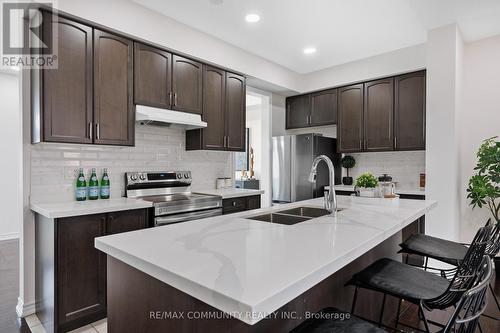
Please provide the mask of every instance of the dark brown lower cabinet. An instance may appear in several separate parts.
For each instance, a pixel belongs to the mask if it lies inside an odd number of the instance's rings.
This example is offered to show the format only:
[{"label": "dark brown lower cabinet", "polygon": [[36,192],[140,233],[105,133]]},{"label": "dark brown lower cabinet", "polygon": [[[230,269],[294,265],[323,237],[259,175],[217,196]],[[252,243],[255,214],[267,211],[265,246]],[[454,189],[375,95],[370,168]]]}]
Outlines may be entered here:
[{"label": "dark brown lower cabinet", "polygon": [[52,219],[47,218],[37,214],[35,227],[36,265],[36,312],[47,331],[64,332],[77,328],[106,317],[106,256],[94,247],[94,238],[103,236],[146,228],[148,219],[148,209],[143,209]]},{"label": "dark brown lower cabinet", "polygon": [[223,200],[223,214],[225,215],[249,210],[261,208],[261,195],[256,195],[254,196],[243,197],[229,198]]}]

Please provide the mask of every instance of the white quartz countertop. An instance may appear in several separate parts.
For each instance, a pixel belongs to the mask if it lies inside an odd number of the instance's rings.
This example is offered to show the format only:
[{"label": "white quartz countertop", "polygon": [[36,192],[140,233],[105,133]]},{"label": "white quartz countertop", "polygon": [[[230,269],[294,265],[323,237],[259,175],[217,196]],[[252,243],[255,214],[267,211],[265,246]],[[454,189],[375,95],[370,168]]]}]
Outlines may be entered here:
[{"label": "white quartz countertop", "polygon": [[51,203],[36,202],[36,201],[30,203],[31,210],[48,218],[59,218],[93,214],[110,212],[136,209],[152,207],[152,203],[137,199],[131,199],[123,197],[119,198],[101,199],[93,201],[88,200],[80,202],[75,201]]},{"label": "white quartz countertop", "polygon": [[337,196],[339,207],[344,208],[336,217],[327,216],[292,225],[273,224],[244,218],[272,211],[277,211],[300,206],[323,207],[323,198],[238,213],[97,238],[95,242],[96,248],[119,260],[251,325],[257,322],[362,255],[423,215],[435,206],[437,202],[426,200],[399,200],[387,205],[354,203],[349,196]]},{"label": "white quartz countertop", "polygon": [[[397,186],[395,190],[396,194],[411,195],[418,195],[425,196],[425,189],[421,189],[415,188],[416,189],[403,188],[399,188]],[[340,191],[350,191],[354,192],[354,186],[352,185],[335,185],[335,190]],[[324,188],[329,189],[329,185]]]},{"label": "white quartz countertop", "polygon": [[258,195],[264,194],[264,190],[245,189],[237,188],[228,188],[224,189],[215,189],[209,190],[195,191],[193,192],[211,195],[218,195],[225,199],[239,197]]}]

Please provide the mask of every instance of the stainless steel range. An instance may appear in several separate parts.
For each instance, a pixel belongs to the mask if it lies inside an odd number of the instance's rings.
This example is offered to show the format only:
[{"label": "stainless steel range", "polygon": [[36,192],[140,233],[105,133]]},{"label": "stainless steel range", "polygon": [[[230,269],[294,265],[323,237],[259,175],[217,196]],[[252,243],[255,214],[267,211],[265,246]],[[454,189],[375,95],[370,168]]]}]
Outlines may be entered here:
[{"label": "stainless steel range", "polygon": [[199,219],[214,216],[222,215],[222,197],[213,195],[209,195],[196,193],[192,193],[190,188],[192,180],[190,171],[174,171],[172,172],[129,172],[125,174],[126,180],[126,195],[130,198],[139,198],[143,200],[152,202],[154,209],[154,218],[152,222],[152,226],[157,226]]}]

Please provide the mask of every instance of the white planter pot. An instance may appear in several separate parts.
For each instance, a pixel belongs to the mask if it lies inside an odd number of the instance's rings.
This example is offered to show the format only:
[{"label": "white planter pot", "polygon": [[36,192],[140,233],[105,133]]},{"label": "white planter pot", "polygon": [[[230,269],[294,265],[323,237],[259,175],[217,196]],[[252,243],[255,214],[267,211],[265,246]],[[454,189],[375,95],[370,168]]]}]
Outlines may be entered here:
[{"label": "white planter pot", "polygon": [[376,189],[374,188],[358,188],[359,192],[359,196],[363,197],[367,197],[371,198],[376,197]]}]

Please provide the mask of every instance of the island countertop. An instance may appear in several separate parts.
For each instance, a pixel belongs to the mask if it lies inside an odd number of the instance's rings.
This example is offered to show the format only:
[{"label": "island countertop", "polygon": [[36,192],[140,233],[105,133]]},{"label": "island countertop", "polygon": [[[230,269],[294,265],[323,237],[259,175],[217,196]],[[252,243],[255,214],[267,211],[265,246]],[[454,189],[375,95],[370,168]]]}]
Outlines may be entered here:
[{"label": "island countertop", "polygon": [[436,206],[436,202],[428,200],[400,200],[396,203],[386,204],[363,204],[352,202],[351,198],[338,196],[338,205],[345,210],[338,212],[336,217],[325,216],[293,225],[284,225],[245,219],[250,216],[302,206],[323,207],[323,198],[315,199],[235,214],[215,217],[103,237],[94,239],[96,248],[117,259],[187,294],[252,325],[320,282],[407,226]]}]

